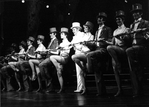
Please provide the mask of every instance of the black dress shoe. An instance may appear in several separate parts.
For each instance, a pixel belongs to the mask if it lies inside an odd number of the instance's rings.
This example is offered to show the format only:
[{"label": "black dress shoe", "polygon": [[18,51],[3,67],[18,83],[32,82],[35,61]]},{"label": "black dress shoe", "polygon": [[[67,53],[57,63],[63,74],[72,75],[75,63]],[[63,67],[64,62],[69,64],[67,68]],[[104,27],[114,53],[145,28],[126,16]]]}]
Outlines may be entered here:
[{"label": "black dress shoe", "polygon": [[107,93],[103,93],[101,94],[97,93],[96,96],[98,96],[102,97],[107,96]]},{"label": "black dress shoe", "polygon": [[134,93],[133,98],[143,97],[145,95],[142,93],[138,93],[140,94],[135,94]]},{"label": "black dress shoe", "polygon": [[24,92],[33,92],[33,89],[29,89]]},{"label": "black dress shoe", "polygon": [[25,89],[23,88],[18,88],[20,89],[16,90],[16,92],[25,91]]},{"label": "black dress shoe", "polygon": [[87,94],[86,88],[85,90],[82,90],[81,95],[83,95]]},{"label": "black dress shoe", "polygon": [[5,92],[8,90],[5,88],[4,88],[0,91]]},{"label": "black dress shoe", "polygon": [[46,93],[54,93],[56,91],[54,90],[47,90]]},{"label": "black dress shoe", "polygon": [[38,92],[43,93],[44,92],[43,89],[40,88],[38,89],[34,92]]},{"label": "black dress shoe", "polygon": [[119,91],[113,96],[118,97],[123,95],[123,92],[121,91]]},{"label": "black dress shoe", "polygon": [[65,90],[64,89],[60,89],[57,93],[65,93]]}]

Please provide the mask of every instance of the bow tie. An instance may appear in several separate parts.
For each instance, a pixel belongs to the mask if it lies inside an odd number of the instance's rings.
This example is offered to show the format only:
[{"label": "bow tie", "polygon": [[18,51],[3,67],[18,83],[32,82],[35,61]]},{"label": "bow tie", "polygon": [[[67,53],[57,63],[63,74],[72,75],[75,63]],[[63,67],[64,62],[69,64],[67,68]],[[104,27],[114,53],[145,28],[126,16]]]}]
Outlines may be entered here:
[{"label": "bow tie", "polygon": [[138,21],[134,21],[134,24],[141,22],[141,20],[136,20]]}]

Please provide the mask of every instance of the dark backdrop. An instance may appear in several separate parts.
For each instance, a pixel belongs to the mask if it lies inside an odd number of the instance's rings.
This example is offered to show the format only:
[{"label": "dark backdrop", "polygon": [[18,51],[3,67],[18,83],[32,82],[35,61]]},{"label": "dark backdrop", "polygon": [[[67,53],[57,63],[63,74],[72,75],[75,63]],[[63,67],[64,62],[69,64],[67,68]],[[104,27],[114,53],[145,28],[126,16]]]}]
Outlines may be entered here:
[{"label": "dark backdrop", "polygon": [[[20,41],[25,40],[30,36],[34,36],[35,38],[38,34],[42,34],[46,37],[45,44],[46,47],[50,39],[49,36],[49,27],[51,27],[56,26],[60,31],[60,27],[65,26],[69,28],[71,27],[71,23],[74,21],[79,21],[82,25],[88,20],[94,23],[94,30],[93,34],[94,34],[98,26],[97,27],[96,21],[96,17],[99,11],[104,11],[107,13],[108,17],[106,24],[112,28],[112,30],[116,29],[115,16],[115,11],[119,10],[120,9],[124,10],[126,13],[126,19],[125,23],[128,28],[130,24],[133,21],[132,16],[130,12],[132,4],[137,3],[141,3],[143,6],[143,18],[145,19],[149,19],[148,14],[149,11],[148,6],[149,2],[148,0],[33,0],[38,2],[40,1],[40,8],[36,7],[35,9],[31,5],[30,7],[28,2],[32,0],[26,0],[26,2],[21,4],[21,0],[4,0],[2,5],[0,5],[0,7],[4,7],[2,12],[2,8],[0,8],[1,16],[1,28],[1,35],[4,38],[3,51],[4,52],[6,48],[10,46],[12,42],[19,44]],[[31,25],[35,25],[36,29],[36,30],[31,31],[35,33],[33,34],[35,35],[31,35],[27,32],[29,32],[29,28],[28,24],[29,20],[29,15],[30,11],[34,11],[32,12],[38,11],[38,14],[35,19],[34,13],[31,20],[38,20],[33,23],[30,21]],[[70,40],[72,37],[72,32],[70,31],[71,32],[69,38]],[[49,8],[46,8],[47,3],[49,6]],[[2,4],[1,0],[0,4]],[[36,9],[38,10],[33,10]],[[2,48],[1,51],[2,53]]]}]

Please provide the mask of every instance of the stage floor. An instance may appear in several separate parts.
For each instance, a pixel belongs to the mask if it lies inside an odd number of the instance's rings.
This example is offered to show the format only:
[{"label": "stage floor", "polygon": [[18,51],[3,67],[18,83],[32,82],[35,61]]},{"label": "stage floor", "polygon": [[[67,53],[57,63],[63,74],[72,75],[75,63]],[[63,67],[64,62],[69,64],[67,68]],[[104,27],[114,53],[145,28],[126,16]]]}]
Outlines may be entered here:
[{"label": "stage floor", "polygon": [[74,93],[75,87],[66,87],[65,92],[66,93],[57,94],[59,93],[45,93],[27,92],[14,92],[16,91],[8,92],[2,92],[1,95],[1,107],[57,107],[61,106],[66,107],[75,107],[79,106],[88,107],[149,107],[149,86],[145,86],[144,94],[145,94],[144,96],[133,98],[132,95],[132,90],[130,86],[127,86],[123,87],[124,91],[124,96],[118,97],[114,97],[114,95],[117,91],[117,87],[115,86],[108,86],[107,89],[107,96],[103,96],[103,97],[96,96],[96,88],[94,87],[89,87],[88,90],[88,94],[82,95],[79,93]]}]

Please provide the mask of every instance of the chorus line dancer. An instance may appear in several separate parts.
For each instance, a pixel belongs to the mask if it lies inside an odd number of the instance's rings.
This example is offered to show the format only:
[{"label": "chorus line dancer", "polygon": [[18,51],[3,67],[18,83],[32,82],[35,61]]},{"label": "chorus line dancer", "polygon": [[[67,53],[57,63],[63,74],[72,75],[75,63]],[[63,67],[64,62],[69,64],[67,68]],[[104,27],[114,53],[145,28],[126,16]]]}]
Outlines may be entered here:
[{"label": "chorus line dancer", "polygon": [[[74,61],[76,65],[77,79],[77,89],[73,92],[81,92],[81,94],[85,94],[86,92],[85,79],[84,75],[85,77],[86,71],[86,64],[87,60],[86,55],[90,50],[85,44],[87,41],[91,41],[92,39],[92,42],[94,37],[91,33],[91,32],[93,29],[93,24],[89,21],[87,21],[83,26],[84,30],[84,33],[81,39],[82,39],[83,42],[79,45],[82,45],[79,47],[75,46],[75,43],[74,46],[77,52],[72,56],[72,60]],[[73,30],[77,29],[76,26],[73,25],[72,28],[72,29],[75,35],[75,31]],[[73,38],[72,43],[74,40]],[[74,24],[76,23],[72,23]],[[75,36],[77,36],[76,34]],[[80,36],[79,34],[78,36]]]},{"label": "chorus line dancer", "polygon": [[148,39],[147,35],[148,31],[143,31],[139,29],[145,29],[145,28],[149,29],[149,21],[143,19],[142,16],[143,12],[142,11],[142,5],[137,3],[133,5],[132,6],[132,10],[131,12],[133,16],[134,20],[135,21],[131,24],[130,29],[132,31],[139,31],[137,32],[136,33],[131,35],[133,41],[132,42],[132,46],[126,49],[127,56],[128,58],[130,73],[132,82],[133,90],[133,97],[135,97],[139,96],[143,94],[143,89],[142,85],[143,75],[143,69],[144,63],[143,63],[145,58],[144,55],[144,49],[146,46],[147,39],[146,41],[147,37]]},{"label": "chorus line dancer", "polygon": [[96,41],[101,40],[103,41],[92,43],[88,43],[87,45],[92,51],[87,53],[87,69],[89,73],[94,72],[95,74],[95,78],[97,90],[97,96],[104,95],[106,94],[106,89],[104,84],[103,75],[103,74],[106,69],[105,70],[106,66],[106,63],[109,59],[110,57],[106,49],[107,46],[110,42],[112,37],[111,32],[111,28],[106,26],[104,23],[105,23],[107,16],[108,15],[104,12],[99,12],[98,16],[97,17],[97,22],[99,26],[97,31],[96,32],[94,40]]},{"label": "chorus line dancer", "polygon": [[[46,59],[43,60],[39,65],[41,77],[41,80],[45,80],[46,84],[46,91],[47,93],[55,91],[54,90],[54,88],[52,83],[53,77],[52,79],[54,72],[52,72],[53,70],[53,66],[52,68],[51,63],[50,56],[56,54],[57,52],[57,48],[56,50],[57,46],[58,48],[59,42],[57,38],[58,31],[57,31],[56,27],[52,27],[49,29],[50,33],[49,35],[50,35],[51,40],[48,46],[46,51],[47,55]],[[42,91],[42,87],[41,85],[41,89]]]},{"label": "chorus line dancer", "polygon": [[126,28],[125,24],[124,26],[125,15],[124,11],[120,10],[118,11],[116,11],[116,17],[115,15],[117,26],[118,24],[118,27],[113,33],[112,45],[109,45],[107,48],[107,49],[109,53],[112,58],[112,63],[113,69],[115,76],[115,77],[117,84],[118,88],[118,92],[114,95],[117,96],[119,96],[123,94],[120,78],[120,74],[122,71],[122,62],[125,62],[123,61],[127,62],[124,59],[125,58],[126,60],[126,53],[125,51],[128,46],[127,41],[130,41],[129,37],[130,39],[129,35],[122,35],[118,37],[116,37],[117,35],[122,34],[128,33],[128,28]]},{"label": "chorus line dancer", "polygon": [[63,81],[62,73],[63,71],[63,65],[66,64],[69,58],[69,54],[71,46],[70,48],[69,45],[70,43],[67,38],[69,34],[68,28],[64,27],[62,27],[60,32],[60,36],[62,40],[62,41],[59,45],[57,49],[60,49],[58,53],[60,54],[55,55],[51,55],[50,58],[51,61],[55,67],[57,72],[57,76],[59,81],[60,86],[60,90],[56,93],[60,93],[64,92]]}]

